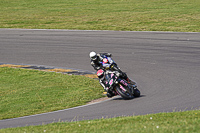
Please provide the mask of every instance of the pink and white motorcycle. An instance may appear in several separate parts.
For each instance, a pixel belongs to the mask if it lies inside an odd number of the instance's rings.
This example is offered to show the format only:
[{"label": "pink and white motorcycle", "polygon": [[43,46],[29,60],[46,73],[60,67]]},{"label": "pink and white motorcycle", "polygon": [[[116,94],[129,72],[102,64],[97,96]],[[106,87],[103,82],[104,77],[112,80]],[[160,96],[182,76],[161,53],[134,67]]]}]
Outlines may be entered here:
[{"label": "pink and white motorcycle", "polygon": [[115,74],[116,73],[110,73],[112,74],[108,74],[107,73],[106,78],[110,86],[112,86],[109,91],[113,93],[115,95],[120,95],[122,98],[127,99],[131,99],[135,97],[139,97],[140,96],[140,92],[137,88],[136,82],[135,84],[128,83],[126,80],[122,79]]}]

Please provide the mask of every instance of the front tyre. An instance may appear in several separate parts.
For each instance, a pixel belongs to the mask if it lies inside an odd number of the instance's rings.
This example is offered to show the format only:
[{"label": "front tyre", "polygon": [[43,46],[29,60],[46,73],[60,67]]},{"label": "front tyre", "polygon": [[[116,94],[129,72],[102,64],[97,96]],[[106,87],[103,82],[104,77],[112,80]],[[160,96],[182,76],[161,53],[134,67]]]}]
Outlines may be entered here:
[{"label": "front tyre", "polygon": [[140,97],[140,92],[137,88],[135,89],[134,90],[134,95],[133,93],[134,97]]},{"label": "front tyre", "polygon": [[118,85],[117,84],[116,89],[117,92],[122,98],[127,99],[131,99],[135,97],[125,89],[127,88],[121,87]]}]

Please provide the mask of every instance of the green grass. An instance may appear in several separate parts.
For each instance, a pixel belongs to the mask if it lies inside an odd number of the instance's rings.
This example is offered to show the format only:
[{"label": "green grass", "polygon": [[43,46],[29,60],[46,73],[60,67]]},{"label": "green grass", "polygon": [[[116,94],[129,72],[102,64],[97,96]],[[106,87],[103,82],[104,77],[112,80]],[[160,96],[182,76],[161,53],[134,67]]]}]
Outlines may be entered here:
[{"label": "green grass", "polygon": [[39,71],[37,70],[18,69],[10,68],[0,68],[0,119],[12,118],[29,115],[47,112],[74,107],[76,106],[83,105],[92,100],[102,97],[103,89],[99,84],[97,80],[92,79],[84,77],[85,76],[65,75],[60,73]]},{"label": "green grass", "polygon": [[[200,0],[55,0],[0,0],[0,28],[14,28],[37,29],[69,29],[92,30],[111,30],[134,31],[167,31],[190,32],[200,32]],[[22,116],[47,112],[82,105],[94,99],[100,98],[103,91],[98,81],[81,76],[73,76],[34,70],[29,70],[6,68],[0,68],[0,119],[12,118]],[[0,129],[0,132],[75,132],[143,132],[200,132],[200,111],[194,111],[167,113],[163,113],[140,116],[124,117],[89,121],[85,121],[66,123],[57,123],[46,125],[4,129]]]},{"label": "green grass", "polygon": [[120,117],[116,118],[85,121],[72,122],[60,123],[55,123],[46,125],[38,126],[33,126],[16,128],[2,129],[0,131],[2,133],[10,133],[14,132],[16,133],[33,132],[42,133],[42,132],[53,133],[103,133],[107,132],[112,133],[172,133],[176,133],[199,132],[200,130],[200,125],[199,127],[200,119],[200,110],[195,110],[197,111],[175,112],[171,113],[167,113],[151,114],[142,116]]},{"label": "green grass", "polygon": [[[83,76],[65,75],[60,73],[39,71],[37,70],[20,69],[16,68],[8,68],[4,67],[0,69],[0,119],[11,118],[28,115],[46,112],[73,107],[77,106],[82,105],[94,99],[102,97],[103,90],[98,81],[93,79],[87,78]],[[200,125],[199,127],[200,120],[200,110],[195,110],[191,111],[167,113],[149,114],[150,115],[136,116],[122,117],[107,119],[91,120],[72,122],[63,122],[37,126],[33,126],[13,128],[1,129],[0,130],[1,133],[9,133],[16,132],[14,133],[29,132],[50,132],[54,133],[56,132],[60,133],[73,132],[83,133],[88,132],[94,132],[103,133],[108,132],[114,133],[135,132],[139,133],[144,132],[158,132],[162,133],[175,132],[200,132]]]},{"label": "green grass", "polygon": [[198,0],[0,0],[0,28],[17,28],[40,29],[69,29],[92,30],[112,30],[135,31],[168,31],[191,32],[200,32],[200,1]]}]

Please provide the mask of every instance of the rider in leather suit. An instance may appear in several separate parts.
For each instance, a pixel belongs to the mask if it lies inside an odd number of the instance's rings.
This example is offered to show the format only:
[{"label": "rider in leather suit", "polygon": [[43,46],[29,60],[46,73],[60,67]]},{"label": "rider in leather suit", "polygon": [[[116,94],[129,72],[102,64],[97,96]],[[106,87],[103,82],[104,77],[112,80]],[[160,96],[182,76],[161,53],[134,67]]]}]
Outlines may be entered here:
[{"label": "rider in leather suit", "polygon": [[97,77],[98,75],[100,85],[102,86],[107,93],[107,97],[111,98],[112,97],[116,95],[112,90],[112,85],[109,84],[109,83],[111,79],[111,75],[112,73],[118,75],[119,75],[119,73],[115,71],[116,72],[108,71],[110,70],[106,71],[105,71],[101,69],[100,68],[97,72]]},{"label": "rider in leather suit", "polygon": [[[104,66],[102,65],[103,59],[106,57],[104,56],[109,57],[113,56],[112,55],[111,53],[102,53],[96,54],[93,50],[89,55],[91,59],[91,64],[95,70],[104,69]],[[129,81],[131,82],[127,76],[126,73],[122,72],[119,67],[118,67],[116,63],[113,63],[108,66],[112,69],[112,70],[117,71],[119,72],[121,77],[129,82]]]},{"label": "rider in leather suit", "polygon": [[104,56],[110,57],[113,56],[109,53],[101,53],[97,54],[94,52],[90,52],[89,57],[90,55],[91,60],[91,64],[95,70],[98,70],[102,68],[103,67],[101,62],[103,61]]},{"label": "rider in leather suit", "polygon": [[[127,77],[126,73],[122,72],[117,66],[117,64],[113,62],[113,63],[108,65],[110,69],[115,70],[113,71],[106,70],[105,72],[101,69],[104,69],[104,66],[102,65],[103,59],[106,57],[104,56],[109,57],[110,57],[113,55],[109,53],[101,53],[97,54],[93,51],[92,53],[91,51],[89,55],[91,59],[91,64],[96,71],[97,71],[97,75],[99,79],[99,82],[104,89],[107,92],[107,96],[110,97],[114,96],[115,94],[111,91],[109,91],[111,86],[109,85],[107,80],[109,80],[105,78],[105,74],[112,73],[114,73],[119,77],[126,80],[129,83],[133,85],[137,84],[136,83],[132,81]],[[104,76],[103,77],[99,77],[100,75],[98,74],[103,73]],[[104,64],[105,66],[107,65],[105,64]]]}]

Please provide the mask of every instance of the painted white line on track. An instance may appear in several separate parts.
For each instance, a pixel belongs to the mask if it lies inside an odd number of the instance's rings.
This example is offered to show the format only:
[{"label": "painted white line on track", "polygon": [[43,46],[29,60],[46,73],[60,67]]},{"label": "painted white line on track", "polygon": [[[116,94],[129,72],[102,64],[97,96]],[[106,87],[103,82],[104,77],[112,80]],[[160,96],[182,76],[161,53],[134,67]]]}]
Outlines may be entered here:
[{"label": "painted white line on track", "polygon": [[195,34],[199,34],[200,32],[179,32],[165,31],[121,31],[107,30],[77,30],[63,29],[19,29],[5,28],[0,28],[1,31],[1,29],[4,30],[25,30],[29,31],[27,30],[40,31],[71,31],[86,32],[93,32],[91,31],[98,32],[104,31],[111,32],[131,32],[129,33],[133,32],[148,33],[148,32],[151,33],[166,33],[175,34],[180,33],[178,34],[182,33],[186,34],[188,33],[192,34],[191,33]]},{"label": "painted white line on track", "polygon": [[6,119],[0,120],[1,121],[7,121],[21,119],[32,117],[37,116],[48,114],[50,114],[66,111],[76,109],[85,107],[97,104],[104,102],[109,101],[115,98],[116,98],[118,97],[114,97],[103,101],[91,103],[91,104],[84,105],[71,108],[60,110],[55,111],[51,112],[44,113],[32,115],[26,116],[15,118]]}]

